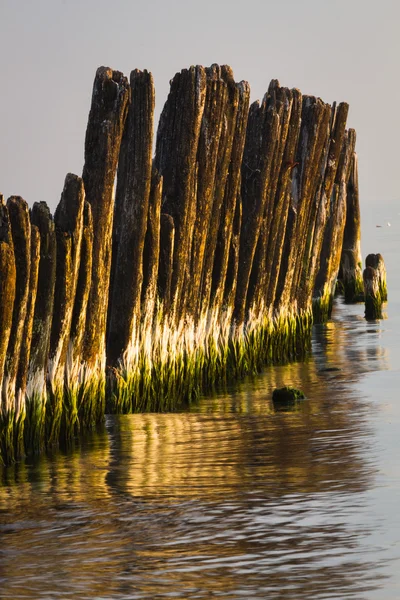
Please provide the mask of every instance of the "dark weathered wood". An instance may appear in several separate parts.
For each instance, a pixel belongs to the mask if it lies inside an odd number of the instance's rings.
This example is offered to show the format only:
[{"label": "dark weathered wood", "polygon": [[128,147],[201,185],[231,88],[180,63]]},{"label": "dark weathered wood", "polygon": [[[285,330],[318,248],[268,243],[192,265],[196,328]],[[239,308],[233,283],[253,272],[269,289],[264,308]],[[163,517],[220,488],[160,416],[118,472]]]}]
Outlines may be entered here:
[{"label": "dark weathered wood", "polygon": [[356,302],[362,300],[363,292],[362,258],[361,253],[361,232],[358,177],[358,165],[357,154],[353,153],[351,164],[349,181],[347,186],[346,211],[346,220],[343,239],[343,245],[340,268],[340,276],[343,286],[345,301],[349,303]]},{"label": "dark weathered wood", "polygon": [[70,374],[76,378],[77,374],[76,371],[83,362],[83,358],[82,354],[87,312],[87,307],[92,280],[92,262],[93,240],[93,222],[91,209],[91,205],[85,200],[83,211],[83,224],[81,244],[80,261],[78,277],[71,323],[68,367]]},{"label": "dark weathered wood", "polygon": [[16,286],[12,325],[8,346],[3,385],[3,398],[11,407],[22,402],[16,386],[16,381],[26,314],[28,301],[31,252],[31,228],[28,204],[20,196],[13,196],[8,199],[7,204],[13,241],[16,272]]},{"label": "dark weathered wood", "polygon": [[[241,215],[240,187],[241,181],[241,167],[245,143],[250,97],[250,85],[243,81],[236,85],[238,92],[238,107],[228,175],[224,193],[216,248],[213,266],[211,296],[212,294],[212,307],[214,311],[226,304],[232,289],[232,270],[237,262],[238,254],[240,230],[236,228],[234,233],[234,220],[236,212]],[[230,280],[226,282],[231,249],[233,253],[230,272]],[[224,295],[226,283],[229,291]],[[232,235],[236,235],[233,241]],[[239,217],[237,214],[236,224]],[[232,297],[230,307],[233,299]]]},{"label": "dark weathered wood", "polygon": [[238,278],[234,314],[234,319],[239,326],[244,323],[247,296],[254,257],[257,245],[266,205],[267,191],[271,175],[271,169],[278,139],[279,117],[274,106],[269,104],[267,93],[260,107],[258,101],[251,105],[250,110],[243,158],[241,190],[242,202],[242,226],[240,238],[240,248]]},{"label": "dark weathered wood", "polygon": [[54,305],[50,343],[49,366],[49,380],[53,390],[57,387],[63,386],[65,365],[70,336],[71,324],[79,273],[83,222],[83,214],[85,195],[82,178],[69,173],[66,177],[60,201],[56,209],[54,217],[57,245],[57,260]]},{"label": "dark weathered wood", "polygon": [[129,347],[134,331],[139,327],[141,309],[140,302],[143,277],[143,250],[147,224],[152,165],[153,121],[155,94],[152,74],[145,71],[133,70],[130,77],[132,99],[125,125],[120,152],[114,219],[112,267],[107,352],[107,360],[109,364],[116,364]]},{"label": "dark weathered wood", "polygon": [[169,313],[172,300],[172,281],[173,259],[175,236],[175,230],[173,218],[170,215],[162,213],[160,219],[160,252],[158,278],[158,290],[160,298],[162,302],[164,316]]},{"label": "dark weathered wood", "polygon": [[286,170],[287,167],[282,164],[285,147],[289,130],[292,101],[291,91],[286,88],[281,88],[277,80],[273,80],[270,84],[265,100],[267,106],[274,110],[278,118],[278,126],[276,132],[276,141],[274,152],[271,157],[271,165],[268,186],[266,190],[265,206],[260,226],[260,231],[251,271],[246,301],[246,312],[251,311],[252,318],[256,318],[266,310],[266,297],[268,288],[270,272],[270,255],[268,255],[268,249],[275,209],[275,197],[282,168]]},{"label": "dark weathered wood", "polygon": [[190,247],[195,217],[197,182],[197,163],[196,159],[201,125],[206,95],[206,74],[203,67],[197,66],[177,73],[171,82],[170,92],[160,117],[157,135],[155,165],[163,179],[163,212],[172,216],[175,230],[171,287],[171,297],[172,309],[178,321],[181,317],[180,312],[182,288],[190,267]]},{"label": "dark weathered wood", "polygon": [[17,393],[21,398],[25,395],[30,357],[34,315],[37,293],[39,271],[40,255],[40,235],[39,230],[36,226],[31,224],[30,231],[30,270],[28,276],[28,286],[29,290],[23,332],[21,342],[20,354],[16,384]]},{"label": "dark weathered wood", "polygon": [[[2,389],[5,364],[13,317],[14,300],[16,292],[16,270],[9,212],[2,195],[0,195],[0,333],[0,394]],[[9,407],[4,405],[3,402],[1,404],[3,411],[7,411]]]},{"label": "dark weathered wood", "polygon": [[[236,126],[239,104],[240,90],[234,79],[232,69],[226,65],[222,66],[212,65],[207,71],[208,77],[223,79],[227,85],[228,95],[217,157],[213,203],[207,234],[207,240],[205,249],[202,273],[202,283],[198,306],[198,315],[206,316],[212,301],[211,294],[215,259],[224,198],[225,196],[227,180],[229,176],[229,167],[231,160],[235,158],[232,154],[235,137]],[[218,299],[214,297],[214,308]]]},{"label": "dark weathered wood", "polygon": [[53,310],[56,272],[56,239],[54,221],[46,202],[34,203],[31,213],[31,223],[38,228],[40,236],[40,258],[36,300],[32,333],[29,372],[29,381],[33,387],[32,391],[40,394],[44,393],[47,371]]},{"label": "dark weathered wood", "polygon": [[93,89],[92,100],[85,140],[85,163],[83,171],[83,178],[86,195],[86,199],[91,205],[95,235],[93,239],[92,281],[88,303],[83,358],[91,368],[103,368],[105,361],[105,341],[111,259],[112,231],[114,200],[113,191],[122,136],[130,98],[130,90],[128,82],[122,73],[101,66],[96,73]]},{"label": "dark weathered wood", "polygon": [[[367,264],[367,265],[363,272],[363,279],[365,295],[365,318],[368,320],[375,320],[383,318],[382,308],[383,300],[381,293],[381,288],[380,273],[378,269],[374,268],[371,264]],[[369,257],[373,257],[376,255],[369,255]],[[374,260],[370,261],[375,264]]]},{"label": "dark weathered wood", "polygon": [[293,89],[286,94],[290,100],[290,119],[284,153],[281,165],[280,173],[274,200],[274,206],[267,249],[266,253],[267,257],[267,267],[269,274],[269,279],[267,283],[266,302],[266,307],[273,307],[275,299],[281,265],[282,260],[284,256],[285,234],[291,197],[290,191],[292,184],[292,173],[293,169],[296,164],[295,157],[299,136],[301,123],[302,101],[302,96],[299,90]]},{"label": "dark weathered wood", "polygon": [[329,217],[330,201],[338,168],[345,135],[347,118],[349,107],[347,103],[341,103],[337,106],[333,104],[329,136],[326,145],[326,154],[320,179],[320,186],[316,193],[315,210],[311,215],[308,237],[308,244],[303,262],[302,287],[304,295],[303,308],[309,306],[312,300],[314,286],[320,263],[321,250],[327,221]]},{"label": "dark weathered wood", "polygon": [[379,287],[379,291],[382,302],[386,302],[387,300],[386,269],[382,255],[379,253],[377,254],[369,254],[366,258],[366,267],[370,267],[374,268],[377,274],[378,283]]},{"label": "dark weathered wood", "polygon": [[239,265],[240,241],[240,236],[242,220],[242,203],[240,195],[240,190],[238,190],[238,194],[232,226],[232,233],[230,243],[228,263],[226,273],[224,291],[223,302],[222,306],[228,310],[231,315],[233,313],[235,296],[236,296],[237,276]]},{"label": "dark weathered wood", "polygon": [[[313,228],[312,224],[316,214],[314,201],[321,179],[321,173],[324,162],[326,145],[328,141],[331,112],[331,107],[320,100],[312,97],[303,97],[302,125],[296,161],[299,162],[299,170],[293,175],[298,175],[295,188],[299,193],[298,200],[296,208],[297,212],[295,238],[296,249],[291,290],[291,301],[296,302],[299,309],[308,309],[306,277],[304,266],[308,261],[305,255],[310,236]],[[294,194],[294,200],[296,205],[296,194]]]},{"label": "dark weathered wood", "polygon": [[143,328],[146,332],[152,323],[157,296],[157,285],[160,251],[160,221],[161,213],[162,185],[163,181],[157,170],[153,168],[148,213],[147,228],[144,247],[143,258],[143,275],[142,296],[141,303],[142,309]]},{"label": "dark weathered wood", "polygon": [[307,243],[307,236],[312,204],[319,182],[318,175],[321,171],[324,157],[324,149],[327,141],[330,112],[330,106],[313,97],[305,96],[302,100],[301,126],[294,164],[289,166],[292,172],[291,200],[289,210],[285,238],[285,242],[275,303],[280,309],[304,305],[304,294],[300,294],[301,288],[302,263]]},{"label": "dark weathered wood", "polygon": [[197,156],[198,170],[197,174],[198,180],[197,189],[196,210],[191,247],[191,260],[189,276],[190,284],[187,288],[187,294],[186,312],[196,318],[199,311],[199,301],[202,278],[203,265],[213,204],[216,179],[217,159],[228,99],[228,92],[226,83],[221,79],[213,79],[208,74],[207,81],[205,105],[201,124]]},{"label": "dark weathered wood", "polygon": [[320,257],[320,265],[314,288],[314,299],[325,298],[330,295],[333,296],[339,269],[342,250],[344,229],[346,218],[346,200],[347,186],[350,174],[351,160],[354,152],[355,142],[355,131],[350,129],[344,138],[340,159],[330,200],[329,216],[327,222],[324,234]]}]

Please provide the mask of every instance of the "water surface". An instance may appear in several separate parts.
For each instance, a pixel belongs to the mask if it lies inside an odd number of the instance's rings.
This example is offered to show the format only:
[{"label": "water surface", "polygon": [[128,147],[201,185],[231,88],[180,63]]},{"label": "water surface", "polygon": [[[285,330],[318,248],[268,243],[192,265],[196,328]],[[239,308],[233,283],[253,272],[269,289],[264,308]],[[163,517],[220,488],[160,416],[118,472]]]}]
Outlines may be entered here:
[{"label": "water surface", "polygon": [[[363,305],[347,307],[337,302],[332,323],[314,328],[312,357],[305,363],[273,368],[202,401],[183,413],[108,417],[103,431],[88,437],[76,450],[3,470],[0,491],[0,597],[10,599],[140,599],[173,598],[280,599],[353,599],[380,600],[400,598],[400,490],[399,431],[400,281],[397,257],[400,241],[392,215],[393,229],[376,232],[379,247],[369,249],[384,253],[389,273],[388,319],[368,324],[363,318]],[[292,411],[275,410],[270,397],[275,387],[290,384],[302,388],[308,399]]]}]

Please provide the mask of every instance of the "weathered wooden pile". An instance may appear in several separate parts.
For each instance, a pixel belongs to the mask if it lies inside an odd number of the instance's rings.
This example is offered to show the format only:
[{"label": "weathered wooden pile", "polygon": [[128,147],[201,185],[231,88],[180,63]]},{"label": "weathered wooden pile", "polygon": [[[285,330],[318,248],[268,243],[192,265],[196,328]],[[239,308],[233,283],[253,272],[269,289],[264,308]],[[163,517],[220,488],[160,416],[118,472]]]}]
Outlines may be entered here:
[{"label": "weathered wooden pile", "polygon": [[332,105],[272,81],[262,102],[249,105],[250,89],[246,82],[236,83],[229,66],[191,67],[175,75],[159,123],[153,159],[154,86],[151,73],[134,70],[129,81],[121,73],[101,66],[96,73],[85,143],[85,161],[82,178],[69,174],[53,218],[45,202],[35,203],[30,211],[24,199],[14,196],[0,203],[0,380],[1,395],[0,454],[4,462],[61,442],[102,419],[106,409],[116,412],[171,409],[222,378],[259,370],[263,364],[299,358],[309,349],[312,314],[327,318],[342,256],[342,277],[359,294],[359,229],[357,167],[354,130],[346,130],[347,104]]}]

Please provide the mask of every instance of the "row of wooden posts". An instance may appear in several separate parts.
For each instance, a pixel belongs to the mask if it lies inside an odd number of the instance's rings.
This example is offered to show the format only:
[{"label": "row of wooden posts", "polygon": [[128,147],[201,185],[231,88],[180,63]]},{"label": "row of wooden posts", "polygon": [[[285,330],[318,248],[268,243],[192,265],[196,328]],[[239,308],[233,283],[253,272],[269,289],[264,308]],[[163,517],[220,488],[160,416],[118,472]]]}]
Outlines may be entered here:
[{"label": "row of wooden posts", "polygon": [[[348,104],[331,105],[272,81],[262,102],[251,103],[248,82],[236,83],[229,66],[191,67],[175,75],[160,119],[153,158],[154,87],[151,72],[134,70],[129,80],[121,73],[101,66],[96,73],[85,143],[85,161],[82,178],[68,173],[54,218],[45,202],[35,203],[31,209],[18,195],[0,202],[0,452],[3,462],[49,447],[102,420],[105,411],[170,410],[223,378],[259,370],[263,364],[300,358],[309,348],[312,319],[328,319],[339,271],[347,302],[358,300],[363,291],[361,263],[358,177],[354,130],[346,130]],[[385,294],[385,271],[379,254],[367,266],[368,295],[374,311]]]}]

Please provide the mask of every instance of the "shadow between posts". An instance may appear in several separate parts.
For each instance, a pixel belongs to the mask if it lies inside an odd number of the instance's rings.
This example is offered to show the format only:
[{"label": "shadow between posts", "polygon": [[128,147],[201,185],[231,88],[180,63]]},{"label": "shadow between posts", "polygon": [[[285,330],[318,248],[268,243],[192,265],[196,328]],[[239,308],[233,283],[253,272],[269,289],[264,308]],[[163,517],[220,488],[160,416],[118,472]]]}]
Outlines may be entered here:
[{"label": "shadow between posts", "polygon": [[103,420],[105,412],[171,411],[224,379],[257,372],[265,365],[301,359],[309,352],[312,318],[327,319],[341,263],[344,283],[353,278],[354,295],[359,294],[359,227],[357,167],[354,130],[346,130],[348,104],[330,105],[272,81],[262,101],[251,104],[248,82],[236,82],[229,66],[191,67],[175,74],[160,118],[153,157],[154,85],[151,72],[133,70],[129,80],[121,73],[101,66],[95,76],[85,143],[85,161],[82,177],[67,174],[61,199],[53,217],[45,203],[35,203],[30,211],[24,199],[14,196],[0,203],[0,454],[3,464],[56,445]]}]

